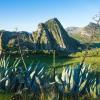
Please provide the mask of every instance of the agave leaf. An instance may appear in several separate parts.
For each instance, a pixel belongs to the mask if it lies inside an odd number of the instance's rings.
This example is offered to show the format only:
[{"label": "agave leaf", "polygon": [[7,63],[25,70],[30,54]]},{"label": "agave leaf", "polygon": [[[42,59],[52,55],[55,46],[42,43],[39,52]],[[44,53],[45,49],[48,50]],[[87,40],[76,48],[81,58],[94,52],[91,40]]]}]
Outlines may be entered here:
[{"label": "agave leaf", "polygon": [[79,84],[79,92],[80,92],[84,89],[87,82],[87,80],[84,80],[83,84],[82,82],[80,86]]},{"label": "agave leaf", "polygon": [[5,77],[8,73],[8,68],[5,72]]},{"label": "agave leaf", "polygon": [[69,84],[70,80],[69,79],[69,74],[67,72],[65,75],[66,81],[65,79],[66,84]]},{"label": "agave leaf", "polygon": [[7,77],[5,77],[1,79],[0,82],[0,83],[5,81],[9,78]]},{"label": "agave leaf", "polygon": [[16,59],[14,63],[13,62],[13,67],[15,67],[16,68],[19,64],[21,60],[20,59]]},{"label": "agave leaf", "polygon": [[61,80],[59,79],[57,75],[55,76],[55,80],[58,84],[62,84]]},{"label": "agave leaf", "polygon": [[38,73],[38,75],[42,73],[43,73],[44,67],[41,69],[40,70]]},{"label": "agave leaf", "polygon": [[5,83],[5,86],[8,87],[9,85],[10,79],[8,78]]},{"label": "agave leaf", "polygon": [[62,78],[61,76],[62,81],[66,81],[66,71],[64,67],[62,74]]},{"label": "agave leaf", "polygon": [[74,70],[72,70],[70,81],[70,90],[72,90],[73,89],[75,85],[74,76]]},{"label": "agave leaf", "polygon": [[96,98],[97,97],[96,93],[96,89],[93,90],[90,86],[90,93],[92,97]]},{"label": "agave leaf", "polygon": [[[31,72],[35,74],[36,76],[41,68],[41,65],[39,69],[39,62],[38,62],[35,67],[33,72]],[[32,75],[33,75],[33,74],[32,73]]]},{"label": "agave leaf", "polygon": [[52,85],[56,83],[57,82],[50,82],[49,85]]},{"label": "agave leaf", "polygon": [[92,85],[93,91],[96,87],[96,79],[95,77],[94,82]]},{"label": "agave leaf", "polygon": [[6,66],[7,67],[8,67],[10,58],[10,56],[8,56],[6,60],[5,58]]},{"label": "agave leaf", "polygon": [[35,74],[36,71],[34,70],[30,75],[31,80]]},{"label": "agave leaf", "polygon": [[84,64],[82,68],[81,67],[81,71],[80,74],[84,73],[86,69],[86,65]]},{"label": "agave leaf", "polygon": [[36,83],[40,85],[41,84],[40,80],[37,76],[35,77]]},{"label": "agave leaf", "polygon": [[44,78],[44,75],[42,75],[41,78]]},{"label": "agave leaf", "polygon": [[98,83],[97,88],[97,93],[100,97],[100,83]]},{"label": "agave leaf", "polygon": [[32,70],[33,61],[29,66],[28,68],[27,66],[27,70],[28,72]]}]

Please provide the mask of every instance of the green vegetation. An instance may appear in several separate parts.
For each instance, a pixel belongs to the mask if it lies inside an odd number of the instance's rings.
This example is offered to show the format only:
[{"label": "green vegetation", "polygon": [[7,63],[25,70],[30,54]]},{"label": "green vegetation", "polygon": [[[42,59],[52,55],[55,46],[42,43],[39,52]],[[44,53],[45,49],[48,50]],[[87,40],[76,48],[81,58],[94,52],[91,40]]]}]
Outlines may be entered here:
[{"label": "green vegetation", "polygon": [[[55,53],[54,51],[53,60],[53,65],[51,66],[51,70],[48,71],[48,68],[46,68],[45,64],[41,63],[37,63],[35,66],[33,63],[31,63],[25,68],[21,63],[20,64],[21,60],[20,58],[13,61],[11,65],[10,62],[10,57],[4,57],[0,59],[0,85],[1,99],[3,95],[4,97],[2,98],[6,98],[9,100],[8,98],[12,98],[10,99],[17,98],[17,99],[20,98],[19,100],[31,100],[31,98],[34,98],[36,100],[45,100],[45,99],[49,100],[49,99],[53,100],[57,100],[57,98],[61,99],[64,98],[68,99],[69,98],[73,99],[73,96],[75,96],[77,100],[81,96],[84,100],[84,96],[85,94],[87,98],[94,97],[92,98],[97,98],[100,94],[100,87],[98,74],[94,73],[94,69],[92,69],[90,65],[87,65],[82,63],[72,67],[68,65],[67,67],[64,67],[64,70],[59,73],[55,73],[57,72],[55,62]],[[57,77],[61,75],[62,72],[62,77],[60,79]],[[7,92],[11,93],[11,97],[9,93],[6,95]],[[55,70],[55,71],[52,70],[56,69]],[[25,95],[28,94],[27,96]],[[63,66],[61,67],[63,68]],[[54,79],[55,77],[55,81]]]},{"label": "green vegetation", "polygon": [[0,100],[10,100],[12,94],[6,93],[0,93]]},{"label": "green vegetation", "polygon": [[[69,57],[65,56],[58,56],[56,55],[55,61],[55,65],[57,69],[58,71],[59,69],[57,68],[60,68],[61,71],[62,67],[62,66],[66,66],[67,64],[74,65],[81,62],[83,58],[84,51],[82,52],[78,52],[70,55]],[[25,55],[24,58],[26,65],[29,65],[32,61],[34,65],[35,66],[38,62],[43,63],[47,66],[47,70],[50,65],[52,68],[53,62],[53,54],[48,54],[50,55],[46,54],[32,54],[34,55],[31,54],[29,55]],[[94,56],[87,56],[85,62],[85,63],[90,64],[94,67],[92,68],[98,68],[95,70],[100,71],[100,66],[99,68],[100,64],[100,56],[98,55],[94,55],[91,53],[92,51],[89,52]],[[16,55],[12,55],[10,58],[10,64],[12,64],[14,60],[19,58],[20,57]],[[21,63],[20,61],[20,65],[23,65],[22,61]],[[95,54],[95,53],[93,50],[94,54]]]},{"label": "green vegetation", "polygon": [[[96,77],[95,73],[92,72],[91,66],[89,66],[85,64],[81,64],[83,63],[80,64],[73,67],[68,66],[65,68],[64,69],[62,73],[62,75],[60,79],[56,76],[56,80],[60,89],[62,90],[59,90],[65,92],[63,93],[68,93],[74,95],[82,95],[86,93],[87,95],[92,96],[95,98],[97,97],[98,94],[99,96],[100,88],[100,83],[97,82],[97,81],[99,77]],[[62,86],[64,87],[61,87]]]},{"label": "green vegetation", "polygon": [[[97,38],[95,36],[96,31],[95,29],[90,27],[91,25],[94,26],[94,23],[90,24],[89,28],[90,29],[85,31],[90,32],[91,30],[91,35],[88,40],[83,46],[81,43],[69,36],[56,17],[44,23],[40,23],[38,26],[38,30],[37,31],[30,34],[26,32],[13,32],[3,31],[0,38],[0,47],[1,51],[0,60],[0,99],[4,98],[12,100],[67,100],[65,99],[74,100],[72,99],[78,100],[82,100],[91,98],[96,98],[100,97],[100,47],[99,49],[100,43],[92,41]],[[82,42],[87,39],[85,37],[84,40],[79,36],[74,37],[82,41]],[[84,51],[82,51],[82,48],[84,48]],[[97,24],[99,24],[98,21]]]}]

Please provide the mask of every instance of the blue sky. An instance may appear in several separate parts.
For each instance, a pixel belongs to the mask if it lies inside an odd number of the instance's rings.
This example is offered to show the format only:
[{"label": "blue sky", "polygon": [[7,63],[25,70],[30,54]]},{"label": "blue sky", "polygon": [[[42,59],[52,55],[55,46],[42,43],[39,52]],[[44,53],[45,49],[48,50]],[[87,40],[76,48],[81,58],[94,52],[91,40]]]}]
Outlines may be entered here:
[{"label": "blue sky", "polygon": [[36,30],[38,23],[47,21],[47,20],[52,18],[57,17],[62,24],[65,28],[69,26],[83,26],[87,25],[91,20],[92,22],[92,17],[97,13],[100,11],[100,0],[0,0],[0,30],[3,29],[12,31],[16,28],[14,27],[18,27],[19,30],[23,30],[31,32],[35,30]]}]

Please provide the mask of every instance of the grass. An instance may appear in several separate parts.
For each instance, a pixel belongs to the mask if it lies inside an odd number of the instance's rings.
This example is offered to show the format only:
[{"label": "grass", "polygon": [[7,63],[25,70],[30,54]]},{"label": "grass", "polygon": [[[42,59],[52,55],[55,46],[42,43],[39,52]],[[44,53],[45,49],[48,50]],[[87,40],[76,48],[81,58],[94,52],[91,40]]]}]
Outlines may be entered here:
[{"label": "grass", "polygon": [[0,93],[0,100],[10,100],[11,94],[7,93]]},{"label": "grass", "polygon": [[[18,98],[20,99],[11,99],[12,95],[13,94],[6,93],[8,94],[1,94],[0,92],[0,100],[21,100],[23,99]],[[79,100],[86,100],[84,99],[89,100],[100,100],[100,97],[96,98],[92,98],[87,96],[81,96],[80,95]],[[21,96],[24,98],[23,100],[36,100],[34,98],[29,95],[31,94],[27,94],[27,97],[25,94]],[[67,100],[67,99],[70,100],[74,100],[73,97],[70,96],[64,99]],[[45,100],[48,100],[46,97]],[[26,96],[26,97],[25,98],[25,96]],[[50,98],[50,100],[51,100],[51,99]]]},{"label": "grass", "polygon": [[[89,38],[90,37],[79,34],[69,34],[71,37],[81,42],[82,43],[87,43],[89,39]],[[97,35],[95,39],[94,38],[93,43],[99,43],[100,45],[100,35]]]},{"label": "grass", "polygon": [[[53,64],[53,55],[46,55],[40,54],[38,55],[28,55],[24,56],[25,61],[26,65],[28,65],[33,62],[34,64],[33,68],[37,63],[44,63],[44,64],[47,68],[47,70],[49,66],[50,67],[52,68]],[[82,61],[82,57],[74,57],[74,55],[70,57],[60,56],[56,56],[55,63],[56,68],[58,68],[62,69],[62,67],[67,65],[68,64],[72,65],[75,64],[80,63]],[[100,71],[100,66],[99,68],[100,64],[100,56],[94,56],[90,57],[87,57],[85,61],[85,63],[90,64],[91,64],[93,68],[96,68],[96,70]],[[15,61],[16,57],[18,60],[18,56],[13,57],[15,56],[11,56],[11,61],[12,63],[14,59]],[[22,63],[19,65],[22,66]]]}]

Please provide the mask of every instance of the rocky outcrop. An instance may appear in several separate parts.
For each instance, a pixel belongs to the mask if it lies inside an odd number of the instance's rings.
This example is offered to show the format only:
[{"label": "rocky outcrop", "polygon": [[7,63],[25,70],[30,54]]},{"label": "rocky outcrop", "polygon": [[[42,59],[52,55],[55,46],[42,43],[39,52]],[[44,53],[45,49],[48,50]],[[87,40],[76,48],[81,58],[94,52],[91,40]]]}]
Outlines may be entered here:
[{"label": "rocky outcrop", "polygon": [[56,50],[60,51],[58,50],[65,51],[73,51],[78,50],[78,48],[80,45],[80,43],[72,38],[68,36],[67,32],[65,30],[62,26],[60,22],[59,22],[57,18],[53,18],[55,19],[51,19],[44,23],[40,23],[38,26],[38,28],[36,32],[33,32],[32,37],[33,35],[33,40],[35,45],[36,43],[37,49],[43,49],[52,50]]},{"label": "rocky outcrop", "polygon": [[52,50],[61,51],[72,52],[78,50],[79,47],[81,47],[80,43],[74,39],[70,37],[62,26],[60,22],[59,22],[57,18],[52,18],[54,19],[51,19],[44,23],[40,23],[38,26],[37,31],[36,31],[31,34],[27,32],[21,31],[23,32],[15,32],[3,31],[2,41],[3,47],[4,49],[9,51],[10,50],[17,50],[18,48],[18,40],[20,43],[21,48],[25,50],[25,49],[34,50]]}]

